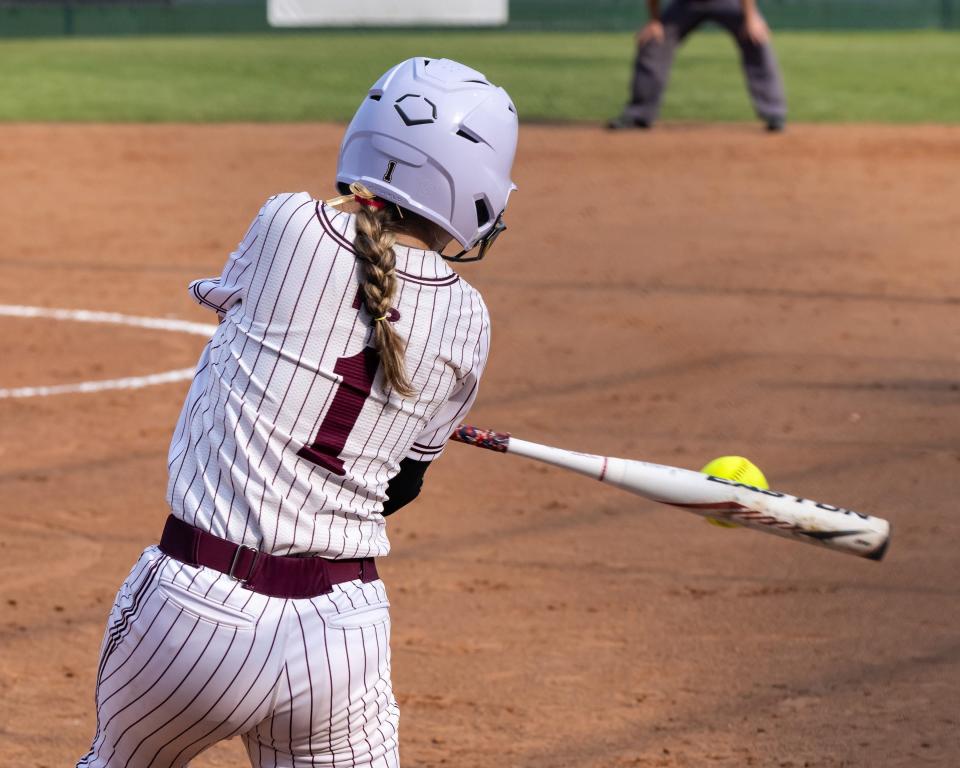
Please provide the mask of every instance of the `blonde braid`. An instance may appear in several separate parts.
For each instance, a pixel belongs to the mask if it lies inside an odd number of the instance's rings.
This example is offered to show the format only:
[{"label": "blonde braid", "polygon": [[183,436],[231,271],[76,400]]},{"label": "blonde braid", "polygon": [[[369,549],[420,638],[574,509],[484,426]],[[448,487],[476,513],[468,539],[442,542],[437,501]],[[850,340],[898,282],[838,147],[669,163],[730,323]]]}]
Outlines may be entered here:
[{"label": "blonde braid", "polygon": [[393,248],[397,235],[389,228],[393,218],[386,208],[375,208],[362,204],[356,215],[356,226],[355,249],[363,264],[365,278],[362,284],[365,308],[374,320],[374,343],[382,362],[387,383],[401,396],[415,395],[406,371],[404,357],[405,343],[388,321],[397,282],[395,270],[396,257]]}]

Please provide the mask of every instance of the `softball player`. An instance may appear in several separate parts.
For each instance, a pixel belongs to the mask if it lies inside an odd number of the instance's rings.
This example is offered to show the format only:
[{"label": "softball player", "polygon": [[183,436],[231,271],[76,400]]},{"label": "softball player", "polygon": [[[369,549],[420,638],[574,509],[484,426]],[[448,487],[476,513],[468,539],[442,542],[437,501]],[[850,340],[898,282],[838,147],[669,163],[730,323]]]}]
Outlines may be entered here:
[{"label": "softball player", "polygon": [[[478,247],[477,260],[501,232],[517,138],[517,115],[509,96],[473,69],[452,61],[415,58],[395,66],[372,86],[348,127],[340,151],[336,182],[347,195],[325,204],[302,192],[268,199],[219,277],[193,282],[191,296],[220,315],[221,323],[201,356],[170,446],[168,497],[171,513],[158,546],[147,547],[118,593],[105,633],[96,684],[97,727],[91,748],[77,766],[182,766],[216,741],[240,734],[254,766],[398,766],[398,709],[391,689],[388,600],[374,560],[390,551],[383,518],[417,497],[426,470],[475,399],[489,346],[489,317],[480,295],[445,264]],[[454,257],[439,255],[452,239],[464,249]],[[349,201],[356,207],[351,214],[335,207]]]}]

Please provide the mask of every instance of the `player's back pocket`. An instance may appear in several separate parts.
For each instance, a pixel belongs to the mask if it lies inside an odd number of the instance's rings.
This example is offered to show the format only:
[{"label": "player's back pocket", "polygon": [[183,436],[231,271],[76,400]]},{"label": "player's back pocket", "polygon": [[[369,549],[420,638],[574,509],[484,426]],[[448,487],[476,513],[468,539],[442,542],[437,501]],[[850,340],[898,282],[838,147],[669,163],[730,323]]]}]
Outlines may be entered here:
[{"label": "player's back pocket", "polygon": [[329,629],[364,629],[383,624],[389,620],[389,602],[380,602],[372,604],[360,606],[336,613],[331,613],[324,616],[324,622]]},{"label": "player's back pocket", "polygon": [[160,578],[158,586],[159,591],[167,601],[176,605],[185,612],[201,620],[220,625],[235,627],[239,629],[254,629],[256,624],[256,616],[206,595],[198,589],[189,587],[170,579]]}]

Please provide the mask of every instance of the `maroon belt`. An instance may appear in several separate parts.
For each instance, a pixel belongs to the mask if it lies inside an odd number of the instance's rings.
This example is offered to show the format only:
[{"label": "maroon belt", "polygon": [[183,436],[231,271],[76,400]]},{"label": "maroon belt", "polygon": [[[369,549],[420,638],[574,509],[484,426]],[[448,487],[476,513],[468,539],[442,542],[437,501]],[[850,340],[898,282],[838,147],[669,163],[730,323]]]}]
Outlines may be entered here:
[{"label": "maroon belt", "polygon": [[209,567],[237,580],[245,588],[263,595],[286,598],[308,598],[331,592],[334,584],[357,580],[367,583],[379,579],[374,558],[333,560],[312,556],[279,556],[268,554],[251,547],[237,544],[214,536],[171,515],[167,519],[159,546],[163,553],[188,565]]}]

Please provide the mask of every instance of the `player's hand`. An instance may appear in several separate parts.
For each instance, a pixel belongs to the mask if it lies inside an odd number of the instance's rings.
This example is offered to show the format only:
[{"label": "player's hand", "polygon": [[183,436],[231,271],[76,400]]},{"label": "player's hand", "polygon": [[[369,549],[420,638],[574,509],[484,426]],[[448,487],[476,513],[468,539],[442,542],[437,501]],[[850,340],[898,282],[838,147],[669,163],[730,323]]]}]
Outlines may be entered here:
[{"label": "player's hand", "polygon": [[641,46],[651,42],[662,43],[665,38],[663,24],[658,20],[651,20],[639,30],[636,36],[637,44]]},{"label": "player's hand", "polygon": [[770,35],[769,28],[762,16],[758,13],[754,12],[747,15],[744,24],[744,33],[746,37],[756,45],[762,45],[768,42]]}]

